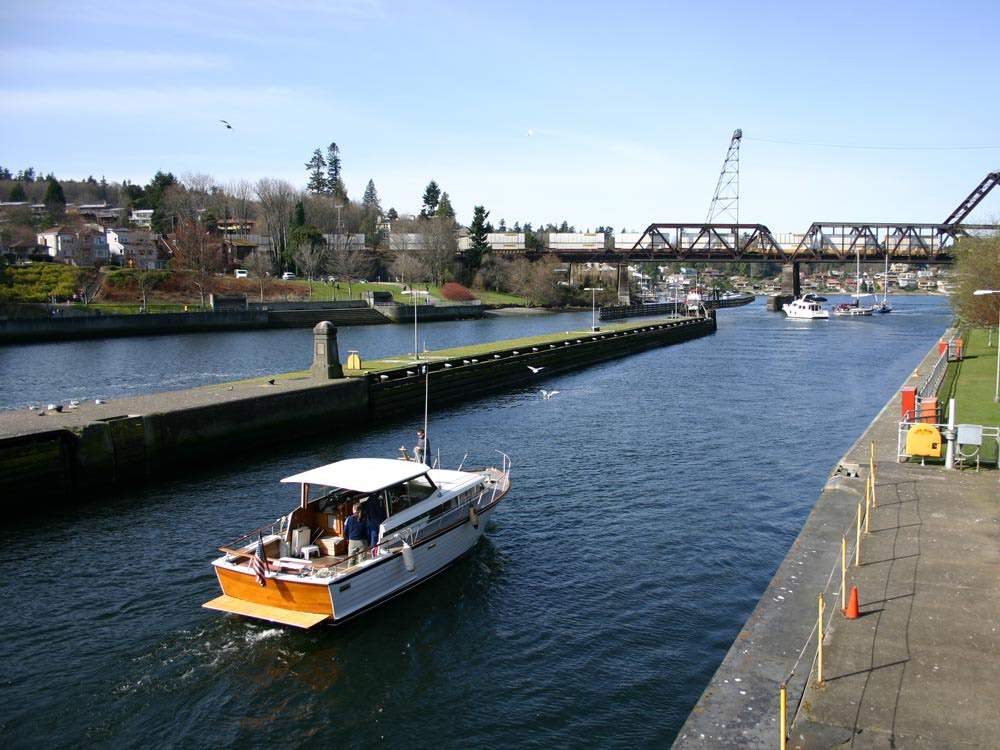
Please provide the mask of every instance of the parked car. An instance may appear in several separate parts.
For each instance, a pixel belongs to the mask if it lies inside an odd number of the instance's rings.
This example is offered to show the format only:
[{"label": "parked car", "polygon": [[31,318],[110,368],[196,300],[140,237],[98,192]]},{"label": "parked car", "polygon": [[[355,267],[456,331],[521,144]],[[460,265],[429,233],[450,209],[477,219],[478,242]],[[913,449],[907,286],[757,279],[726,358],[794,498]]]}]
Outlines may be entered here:
[{"label": "parked car", "polygon": [[244,279],[249,278],[248,270],[244,269],[235,269],[234,274],[235,278],[240,279]]},{"label": "parked car", "polygon": [[284,272],[281,278],[286,281],[288,280],[292,280],[296,278],[296,274],[292,272]]}]

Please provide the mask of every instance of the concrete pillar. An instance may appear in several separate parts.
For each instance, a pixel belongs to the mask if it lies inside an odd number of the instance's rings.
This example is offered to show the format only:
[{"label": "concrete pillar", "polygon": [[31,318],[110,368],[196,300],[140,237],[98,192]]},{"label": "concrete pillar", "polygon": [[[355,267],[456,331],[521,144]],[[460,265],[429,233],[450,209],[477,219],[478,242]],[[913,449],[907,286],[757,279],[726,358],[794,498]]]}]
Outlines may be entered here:
[{"label": "concrete pillar", "polygon": [[617,267],[617,280],[618,300],[619,304],[626,305],[630,305],[630,288],[628,270],[627,264],[619,263]]},{"label": "concrete pillar", "polygon": [[794,299],[801,296],[799,262],[793,262],[788,264],[783,265],[781,279],[781,291],[783,295],[792,295]]},{"label": "concrete pillar", "polygon": [[337,338],[337,328],[328,321],[322,321],[314,327],[313,362],[311,368],[311,375],[314,379],[325,380],[335,379],[344,377],[339,357]]}]

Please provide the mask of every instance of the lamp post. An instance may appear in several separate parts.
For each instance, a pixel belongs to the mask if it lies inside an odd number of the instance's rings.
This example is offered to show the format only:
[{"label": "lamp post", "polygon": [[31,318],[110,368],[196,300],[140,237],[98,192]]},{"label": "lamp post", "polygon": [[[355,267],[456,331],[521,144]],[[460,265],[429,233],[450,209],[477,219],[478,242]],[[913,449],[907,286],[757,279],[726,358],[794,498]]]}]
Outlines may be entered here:
[{"label": "lamp post", "polygon": [[417,289],[411,284],[410,293],[412,297],[414,316],[414,359],[419,361],[418,340],[418,328],[417,305]]},{"label": "lamp post", "polygon": [[594,288],[588,287],[583,289],[586,291],[592,291],[592,331],[599,331],[600,327],[597,325],[596,310],[596,291],[604,291],[604,288]]},{"label": "lamp post", "polygon": [[[994,401],[1000,404],[1000,305],[998,305],[998,318],[997,327],[998,331],[997,346],[997,368]],[[974,296],[980,296],[996,294],[1000,296],[1000,290],[980,289],[973,291]]]}]

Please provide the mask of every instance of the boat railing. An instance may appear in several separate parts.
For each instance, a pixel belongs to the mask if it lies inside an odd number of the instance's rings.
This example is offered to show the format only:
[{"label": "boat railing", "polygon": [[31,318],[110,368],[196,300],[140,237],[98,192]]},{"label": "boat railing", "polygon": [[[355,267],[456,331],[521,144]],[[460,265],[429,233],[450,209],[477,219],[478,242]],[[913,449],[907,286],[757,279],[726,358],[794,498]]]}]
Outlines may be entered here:
[{"label": "boat railing", "polygon": [[246,556],[253,553],[253,546],[258,540],[276,536],[283,538],[287,531],[289,516],[285,515],[278,518],[274,521],[245,534],[239,537],[229,544],[219,547],[219,550],[229,555]]},{"label": "boat railing", "polygon": [[404,545],[412,545],[457,522],[463,517],[471,518],[473,509],[477,510],[491,506],[509,487],[511,460],[508,455],[498,451],[502,457],[501,468],[491,467],[485,470],[490,479],[489,485],[480,492],[468,498],[453,508],[419,526],[411,525],[395,530],[387,536],[381,539],[373,549],[356,553],[332,566],[324,567],[322,576],[338,575],[366,562],[382,556],[399,552]]}]

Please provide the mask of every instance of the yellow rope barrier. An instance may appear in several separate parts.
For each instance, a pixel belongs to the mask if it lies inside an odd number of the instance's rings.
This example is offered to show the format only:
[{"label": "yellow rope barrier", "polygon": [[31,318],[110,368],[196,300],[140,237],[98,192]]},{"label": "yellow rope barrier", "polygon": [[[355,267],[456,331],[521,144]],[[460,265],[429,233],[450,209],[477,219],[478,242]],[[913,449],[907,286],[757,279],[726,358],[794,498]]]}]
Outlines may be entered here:
[{"label": "yellow rope barrier", "polygon": [[818,616],[817,637],[817,686],[823,686],[823,647],[824,629],[823,625],[824,603],[823,593],[818,596]]},{"label": "yellow rope barrier", "polygon": [[780,715],[779,719],[780,737],[780,741],[779,746],[780,750],[786,750],[787,746],[787,690],[786,683],[782,682],[780,686]]}]

